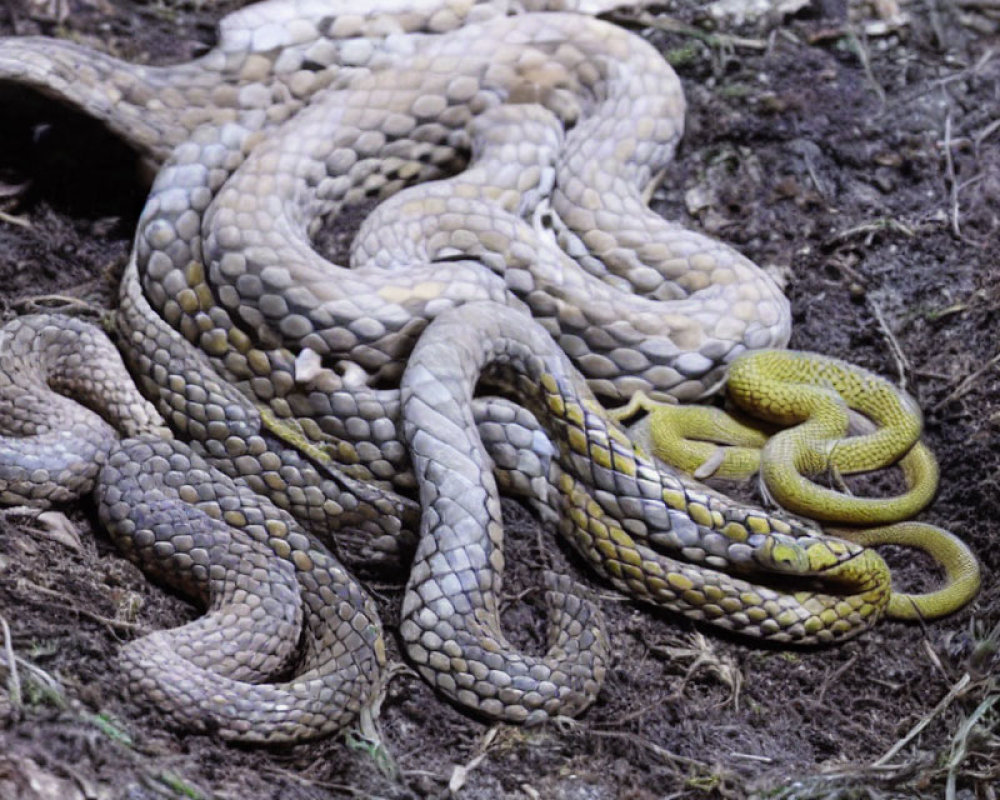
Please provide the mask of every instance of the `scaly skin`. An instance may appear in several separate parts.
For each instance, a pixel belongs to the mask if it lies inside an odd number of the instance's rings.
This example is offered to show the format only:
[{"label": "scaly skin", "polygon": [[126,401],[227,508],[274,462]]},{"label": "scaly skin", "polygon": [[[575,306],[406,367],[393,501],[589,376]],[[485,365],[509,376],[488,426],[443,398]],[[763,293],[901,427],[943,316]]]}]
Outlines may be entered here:
[{"label": "scaly skin", "polygon": [[[497,488],[483,436],[490,440],[490,428],[478,428],[470,407],[473,391],[483,376],[492,385],[497,369],[503,370],[500,388],[532,409],[558,445],[558,451],[534,463],[549,485],[544,501],[560,511],[560,528],[570,543],[617,587],[638,599],[748,635],[782,642],[833,642],[856,634],[878,621],[890,600],[890,574],[883,560],[872,550],[825,535],[816,529],[738,505],[659,470],[617,430],[562,351],[540,327],[509,307],[475,303],[440,314],[418,342],[402,380],[402,417],[424,508],[420,540],[407,589],[400,631],[419,672],[446,694],[489,715],[527,723],[589,702],[607,658],[588,603],[550,592],[560,626],[545,657],[535,659],[513,651],[499,628],[498,602],[503,568],[503,536]],[[566,645],[566,627],[594,646],[582,651]],[[779,574],[792,589],[775,590],[763,582]],[[526,466],[519,462],[520,476],[502,478],[506,484],[524,483]],[[501,464],[512,462],[500,449]]]},{"label": "scaly skin", "polygon": [[[42,505],[76,499],[95,488],[100,519],[122,551],[148,573],[206,607],[206,616],[172,631],[157,631],[124,646],[120,659],[128,691],[186,727],[246,742],[296,741],[336,732],[354,721],[363,706],[373,701],[385,661],[381,625],[370,597],[327,550],[309,537],[287,512],[207,464],[184,443],[171,438],[158,415],[129,378],[117,350],[98,328],[66,316],[35,315],[18,318],[0,330],[0,499]],[[294,677],[276,683],[268,680],[291,669]]]},{"label": "scaly skin", "polygon": [[[495,18],[502,3],[480,3],[467,10],[471,20],[494,17],[439,36],[414,37],[412,44],[373,35],[386,24],[338,13],[337,5],[285,1],[239,11],[222,23],[220,47],[192,64],[152,70],[46,46],[41,40],[7,42],[0,52],[0,78],[23,80],[94,112],[154,161],[180,140],[155,184],[137,239],[140,273],[153,307],[240,380],[258,376],[269,345],[314,348],[331,366],[344,359],[365,367],[368,383],[398,378],[404,356],[422,324],[439,309],[465,300],[525,298],[575,357],[603,396],[624,397],[639,389],[693,398],[712,390],[722,379],[725,363],[739,352],[788,341],[788,305],[770,278],[741,256],[715,241],[665,222],[642,205],[641,194],[651,176],[669,159],[682,131],[684,103],[676,77],[655,51],[638,38],[607,24],[576,15],[540,14]],[[469,142],[466,125],[487,107],[504,101],[540,103],[574,126],[558,155],[549,217],[563,239],[590,248],[583,275],[559,275],[552,294],[549,278],[518,269],[495,277],[453,263],[449,283],[465,287],[441,294],[439,264],[428,281],[417,264],[379,288],[317,258],[306,236],[319,219],[374,193],[382,195],[460,166]],[[466,20],[415,5],[403,28],[440,30]],[[506,254],[528,235],[526,246],[544,254],[548,248],[526,229],[505,243],[496,240],[506,218],[497,213],[490,244]],[[252,344],[225,341],[235,327],[248,334]],[[145,126],[163,131],[160,144],[150,145]],[[271,392],[283,390],[281,375],[270,375]],[[563,286],[581,284],[575,295],[562,297]],[[287,292],[286,271],[294,278],[295,292]],[[283,402],[266,396],[281,417]],[[266,347],[251,359],[249,348]]]},{"label": "scaly skin", "polygon": [[[784,509],[838,526],[837,535],[863,545],[896,544],[924,549],[946,570],[946,585],[928,594],[893,593],[887,614],[902,619],[931,619],[952,613],[973,599],[979,588],[979,565],[969,548],[950,532],[922,523],[906,521],[930,503],[937,488],[938,468],[932,453],[919,439],[923,420],[915,401],[882,378],[853,364],[812,353],[785,351],[759,351],[741,356],[732,364],[726,386],[728,395],[742,415],[735,415],[713,407],[683,406],[654,402],[639,394],[614,417],[625,420],[640,408],[650,413],[627,430],[664,462],[701,478],[746,479],[759,472],[768,494]],[[901,468],[908,488],[901,494],[889,497],[859,497],[818,485],[809,478],[823,473],[848,474],[875,470],[896,464]],[[849,436],[849,409],[859,413],[876,428],[871,432]]]},{"label": "scaly skin", "polygon": [[[603,22],[565,13],[507,14],[506,2],[386,1],[358,14],[334,1],[274,0],[234,13],[221,24],[219,47],[192,64],[156,69],[135,67],[44,40],[0,42],[0,80],[20,81],[92,112],[160,168],[140,222],[117,317],[123,352],[149,399],[193,449],[182,457],[213,487],[244,483],[322,534],[355,531],[368,551],[397,553],[417,523],[411,492],[420,484],[422,529],[402,627],[411,657],[438,688],[487,715],[529,722],[582,709],[596,695],[609,652],[597,610],[562,578],[549,578],[554,643],[546,657],[530,658],[511,650],[495,623],[503,556],[494,488],[474,436],[490,432],[489,451],[515,460],[500,478],[561,510],[569,539],[615,584],[642,598],[744,633],[787,641],[830,641],[857,632],[877,619],[889,598],[888,575],[875,553],[728,499],[648,464],[605,418],[590,393],[621,400],[637,390],[692,400],[714,390],[739,352],[788,342],[789,306],[771,279],[731,248],[661,220],[641,200],[652,176],[670,158],[682,130],[684,103],[676,76],[646,42]],[[425,347],[413,356],[406,391],[395,388],[416,340],[442,314],[481,332],[486,350],[514,347],[510,368],[529,367],[514,398],[528,402],[560,448],[556,459],[540,429],[522,443],[522,415],[515,405],[472,401],[470,379],[486,362]],[[352,270],[332,264],[313,251],[310,240],[322,220],[366,199],[397,194],[394,204],[365,228]],[[531,343],[549,354],[553,342],[534,327],[529,310],[576,363],[533,360],[507,328],[522,326]],[[804,589],[784,593],[749,583],[757,568],[803,578]],[[467,427],[444,426],[421,396],[446,398]],[[295,550],[295,580],[307,590],[324,570]],[[185,708],[166,682],[149,692],[182,720]],[[440,471],[454,452],[474,455],[473,472]],[[607,3],[537,0],[538,9],[571,6],[593,14]],[[341,720],[355,708],[336,691],[330,718]],[[195,593],[215,606],[230,600],[203,585]],[[227,552],[222,532],[206,534],[205,546]],[[477,302],[483,320],[452,309]],[[266,584],[277,587],[289,576],[278,571]],[[467,473],[475,488],[458,498]],[[148,538],[127,529],[125,543]],[[173,565],[189,563],[183,547]]]}]

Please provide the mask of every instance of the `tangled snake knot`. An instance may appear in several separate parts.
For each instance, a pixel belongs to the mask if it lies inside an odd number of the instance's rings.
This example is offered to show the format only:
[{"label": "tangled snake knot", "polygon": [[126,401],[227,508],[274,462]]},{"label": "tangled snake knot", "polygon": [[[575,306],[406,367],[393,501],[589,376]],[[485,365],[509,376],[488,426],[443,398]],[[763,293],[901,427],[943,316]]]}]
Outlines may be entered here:
[{"label": "tangled snake knot", "polygon": [[[597,401],[697,399],[714,391],[741,354],[787,344],[790,318],[786,299],[766,273],[725,245],[676,226],[649,210],[643,196],[682,135],[684,102],[677,76],[646,41],[591,16],[614,4],[603,0],[376,2],[360,12],[335,0],[269,0],[224,18],[216,48],[192,63],[156,68],[130,65],[62,41],[29,38],[0,40],[0,80],[26,85],[99,118],[157,170],[121,286],[116,332],[126,365],[97,329],[64,317],[24,317],[2,329],[0,500],[60,503],[94,488],[101,520],[130,559],[209,609],[193,624],[133,641],[121,654],[130,689],[184,726],[246,741],[297,740],[340,730],[376,699],[385,656],[382,630],[370,598],[321,541],[388,563],[415,550],[398,632],[412,663],[441,693],[487,717],[530,723],[583,710],[598,693],[611,653],[599,610],[587,592],[564,576],[546,575],[551,643],[542,657],[521,653],[506,640],[498,623],[504,561],[499,489],[528,498],[603,577],[635,598],[748,635],[786,642],[832,642],[856,634],[910,601],[920,614],[952,611],[976,591],[975,559],[948,533],[936,550],[960,593],[935,606],[892,592],[888,567],[872,549],[799,520],[738,503],[645,456]],[[335,265],[312,246],[322,222],[374,199],[383,199],[355,234],[348,267]]]}]

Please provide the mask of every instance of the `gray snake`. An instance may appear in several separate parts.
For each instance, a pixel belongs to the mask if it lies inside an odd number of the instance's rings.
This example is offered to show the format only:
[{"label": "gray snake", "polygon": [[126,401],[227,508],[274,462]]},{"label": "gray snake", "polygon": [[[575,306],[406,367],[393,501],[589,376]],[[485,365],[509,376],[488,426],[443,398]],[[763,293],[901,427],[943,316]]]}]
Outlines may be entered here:
[{"label": "gray snake", "polygon": [[[161,68],[130,66],[59,41],[10,39],[0,42],[0,79],[31,85],[104,120],[158,170],[139,225],[117,315],[120,346],[145,395],[188,444],[147,438],[108,457],[98,492],[102,515],[131,557],[174,579],[219,614],[233,593],[192,576],[190,545],[240,574],[243,558],[269,574],[259,595],[301,596],[260,625],[306,627],[305,670],[290,690],[331,704],[326,720],[302,699],[292,721],[266,711],[270,683],[247,689],[290,657],[285,650],[239,668],[218,657],[217,679],[238,681],[248,694],[212,723],[231,739],[302,738],[338,728],[369,698],[382,657],[380,631],[362,591],[311,536],[354,535],[373,556],[396,554],[419,524],[413,490],[420,494],[420,531],[400,628],[410,658],[440,691],[487,716],[531,722],[585,708],[598,691],[610,654],[598,610],[564,578],[549,578],[552,638],[545,657],[517,654],[499,631],[497,609],[504,560],[494,467],[501,484],[560,512],[560,529],[612,583],[640,598],[744,633],[785,641],[830,641],[859,632],[879,617],[889,594],[887,571],[852,571],[875,553],[729,499],[650,464],[603,414],[594,395],[620,401],[640,389],[652,395],[698,398],[718,387],[728,362],[745,350],[786,344],[789,330],[788,304],[768,275],[726,246],[667,222],[647,209],[642,193],[674,151],[683,126],[683,98],[675,74],[650,45],[612,25],[572,13],[515,13],[502,2],[385,5],[357,14],[312,0],[270,0],[224,19],[217,48],[193,63]],[[187,550],[138,534],[124,498],[124,475],[175,463],[177,494],[209,514],[208,532],[181,534]],[[150,641],[146,660],[125,661],[132,686],[183,722],[186,696],[209,697],[204,685],[172,693],[177,663],[155,661],[172,648]],[[391,195],[355,239],[350,268],[333,265],[310,243],[321,223],[350,206]],[[211,613],[189,658],[207,663],[225,649]],[[520,404],[472,398],[483,369]],[[796,580],[797,591],[777,591],[754,582],[761,571]],[[184,527],[192,513],[159,498],[152,507]]]}]

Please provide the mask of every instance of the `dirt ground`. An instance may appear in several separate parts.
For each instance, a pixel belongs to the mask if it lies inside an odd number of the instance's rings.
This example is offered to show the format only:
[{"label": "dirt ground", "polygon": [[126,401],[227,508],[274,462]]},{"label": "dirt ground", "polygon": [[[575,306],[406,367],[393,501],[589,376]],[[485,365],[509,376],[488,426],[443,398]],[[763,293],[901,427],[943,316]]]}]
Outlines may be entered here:
[{"label": "dirt ground", "polygon": [[[700,3],[684,1],[621,16],[660,47],[683,79],[689,102],[688,133],[654,203],[665,214],[731,242],[750,257],[785,277],[794,312],[793,346],[846,358],[903,383],[925,410],[927,440],[942,462],[940,495],[922,518],[954,530],[971,543],[983,563],[984,587],[974,604],[951,618],[925,626],[888,622],[856,640],[834,648],[784,650],[726,637],[626,601],[590,575],[520,506],[509,502],[508,627],[526,647],[543,642],[537,568],[548,562],[600,590],[616,658],[598,702],[578,722],[529,730],[484,724],[448,705],[405,666],[394,674],[380,715],[385,747],[378,750],[357,736],[270,750],[225,746],[208,737],[178,734],[126,700],[114,664],[119,643],[154,628],[177,625],[196,613],[121,559],[96,525],[89,504],[67,510],[81,541],[61,543],[37,533],[37,523],[10,514],[0,524],[0,799],[156,798],[511,797],[583,800],[610,798],[997,798],[1000,784],[1000,591],[997,586],[1000,509],[1000,24],[990,0],[890,0],[847,10],[846,0],[820,0],[753,21],[712,20]],[[5,319],[38,306],[45,294],[110,305],[146,188],[130,154],[99,127],[24,92],[0,86],[0,309]],[[189,59],[204,49],[224,8],[108,0],[7,1],[0,5],[0,34],[61,36],[100,47],[128,60],[162,63]],[[392,637],[405,575],[369,579]],[[923,586],[928,564],[911,553],[887,553],[901,583]],[[5,666],[18,656],[19,694]]]}]

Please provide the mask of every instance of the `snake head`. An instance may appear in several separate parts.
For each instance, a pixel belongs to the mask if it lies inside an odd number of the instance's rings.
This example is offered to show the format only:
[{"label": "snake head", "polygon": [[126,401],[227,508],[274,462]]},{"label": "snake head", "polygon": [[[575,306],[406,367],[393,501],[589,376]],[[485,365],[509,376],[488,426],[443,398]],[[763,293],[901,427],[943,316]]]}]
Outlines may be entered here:
[{"label": "snake head", "polygon": [[807,551],[797,539],[781,534],[771,533],[759,536],[759,542],[748,542],[754,549],[754,557],[758,564],[768,570],[787,575],[810,575],[812,570]]},{"label": "snake head", "polygon": [[757,549],[757,561],[772,571],[789,576],[818,578],[827,591],[835,590],[837,594],[871,594],[883,600],[889,597],[890,579],[889,570],[883,559],[873,550],[848,541],[830,537],[796,538],[773,534],[764,538]]},{"label": "snake head", "polygon": [[844,565],[856,559],[865,549],[847,541],[829,537],[794,537],[776,533],[762,535],[755,547],[755,560],[763,566],[780,574],[802,576],[828,576],[833,571],[843,572]]}]

